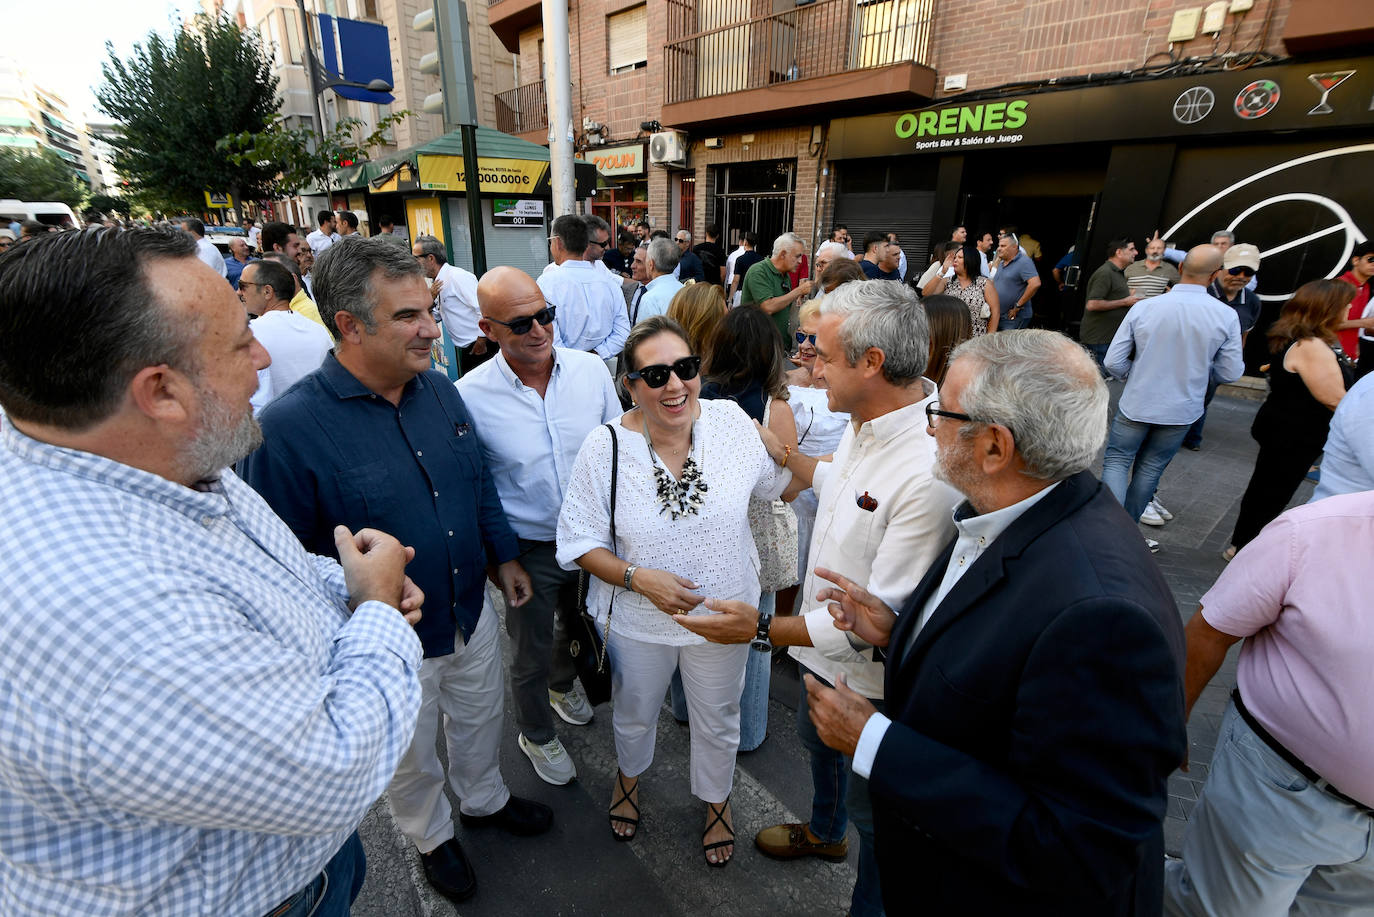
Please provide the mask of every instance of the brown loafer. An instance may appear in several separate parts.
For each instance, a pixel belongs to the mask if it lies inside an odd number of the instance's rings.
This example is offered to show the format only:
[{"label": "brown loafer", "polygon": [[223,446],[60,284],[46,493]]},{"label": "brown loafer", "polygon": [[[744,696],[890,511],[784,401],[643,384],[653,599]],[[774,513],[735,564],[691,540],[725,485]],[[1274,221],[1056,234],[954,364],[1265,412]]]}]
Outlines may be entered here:
[{"label": "brown loafer", "polygon": [[820,843],[812,841],[807,825],[799,823],[779,825],[763,829],[755,837],[755,845],[764,855],[778,859],[789,859],[813,856],[832,862],[839,862],[846,859],[848,851],[847,838],[835,843]]}]

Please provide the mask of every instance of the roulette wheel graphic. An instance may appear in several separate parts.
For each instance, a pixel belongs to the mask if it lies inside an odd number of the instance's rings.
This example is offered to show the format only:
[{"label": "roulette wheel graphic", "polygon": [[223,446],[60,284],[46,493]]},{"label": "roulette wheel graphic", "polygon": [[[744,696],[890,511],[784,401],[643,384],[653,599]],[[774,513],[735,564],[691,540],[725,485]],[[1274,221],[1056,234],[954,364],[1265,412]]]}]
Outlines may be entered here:
[{"label": "roulette wheel graphic", "polygon": [[1265,116],[1277,106],[1280,98],[1280,87],[1273,80],[1261,79],[1253,82],[1244,87],[1237,95],[1234,102],[1235,113],[1244,120],[1253,120]]}]

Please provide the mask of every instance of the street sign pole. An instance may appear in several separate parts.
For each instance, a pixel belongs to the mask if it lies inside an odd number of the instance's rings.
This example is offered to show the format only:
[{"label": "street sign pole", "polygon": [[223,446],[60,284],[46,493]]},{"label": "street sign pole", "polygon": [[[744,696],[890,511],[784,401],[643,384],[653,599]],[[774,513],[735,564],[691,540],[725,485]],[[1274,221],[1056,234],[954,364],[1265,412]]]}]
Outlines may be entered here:
[{"label": "street sign pole", "polygon": [[459,130],[463,151],[465,186],[474,273],[480,277],[487,269],[477,152],[477,114],[472,72],[468,24],[465,0],[434,0],[436,38],[443,95],[443,114],[445,131]]}]

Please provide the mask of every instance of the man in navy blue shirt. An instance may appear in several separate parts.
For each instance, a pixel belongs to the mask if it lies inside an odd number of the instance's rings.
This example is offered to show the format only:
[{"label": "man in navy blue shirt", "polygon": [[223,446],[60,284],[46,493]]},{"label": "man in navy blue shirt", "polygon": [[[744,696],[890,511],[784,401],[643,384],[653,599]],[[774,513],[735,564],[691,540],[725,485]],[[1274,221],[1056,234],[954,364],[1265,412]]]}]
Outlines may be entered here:
[{"label": "man in navy blue shirt", "polygon": [[499,748],[503,718],[504,680],[496,611],[486,597],[485,570],[492,565],[509,605],[520,606],[530,597],[530,580],[516,559],[520,551],[479,446],[471,415],[448,378],[430,369],[430,349],[440,332],[431,313],[432,301],[420,263],[399,247],[359,237],[335,243],[315,263],[316,302],[338,343],[319,370],[307,376],[261,414],[264,445],[245,461],[244,475],[311,551],[333,556],[333,526],[372,527],[392,534],[415,551],[406,571],[425,593],[424,615],[416,630],[423,644],[422,703],[414,739],[388,790],[398,827],[417,845],[431,885],[457,901],[475,892],[475,878],[456,838],[435,743],[441,712],[446,721],[449,781],[460,802],[460,820],[468,827],[495,825],[522,836],[544,832],[553,822],[549,807],[510,795],[499,770]]}]

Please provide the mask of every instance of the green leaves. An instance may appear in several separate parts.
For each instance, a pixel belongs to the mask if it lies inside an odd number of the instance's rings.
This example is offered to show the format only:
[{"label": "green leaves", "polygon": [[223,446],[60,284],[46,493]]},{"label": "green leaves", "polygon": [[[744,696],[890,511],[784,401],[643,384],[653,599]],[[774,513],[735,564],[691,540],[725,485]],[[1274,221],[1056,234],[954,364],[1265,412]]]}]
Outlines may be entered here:
[{"label": "green leaves", "polygon": [[279,119],[264,131],[241,132],[221,138],[215,146],[226,153],[230,160],[240,165],[254,165],[274,169],[276,173],[270,188],[277,196],[291,196],[310,186],[328,190],[331,173],[343,161],[361,162],[369,159],[369,150],[388,142],[387,132],[411,114],[407,109],[381,118],[371,133],[363,135],[366,124],[359,119],[345,118],[323,137],[308,128],[290,128]]},{"label": "green leaves", "polygon": [[273,169],[254,162],[236,162],[216,145],[226,135],[264,131],[277,116],[277,82],[268,56],[255,31],[241,29],[231,20],[198,16],[187,26],[165,36],[152,32],[144,44],[136,44],[127,60],[120,60],[107,43],[108,60],[102,65],[104,84],[96,91],[99,108],[120,124],[121,135],[111,141],[115,168],[130,181],[139,199],[169,209],[203,209],[203,189],[229,189],[244,197],[261,197],[273,184]]},{"label": "green leaves", "polygon": [[36,152],[31,152],[0,146],[0,198],[11,198],[29,201],[55,201],[65,203],[79,212],[89,189],[77,176],[73,168],[52,150],[44,148]]}]

